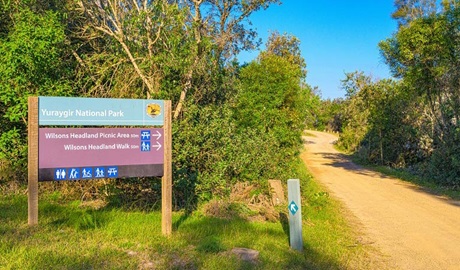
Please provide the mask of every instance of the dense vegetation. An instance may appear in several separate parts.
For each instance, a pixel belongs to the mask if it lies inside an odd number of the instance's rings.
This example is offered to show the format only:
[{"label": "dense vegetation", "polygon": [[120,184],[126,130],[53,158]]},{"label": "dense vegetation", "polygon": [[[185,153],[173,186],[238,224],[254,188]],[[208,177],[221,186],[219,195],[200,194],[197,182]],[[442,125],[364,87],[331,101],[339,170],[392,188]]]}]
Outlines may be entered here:
[{"label": "dense vegetation", "polygon": [[355,152],[362,160],[375,164],[388,165],[399,168],[406,168],[427,178],[444,187],[456,189],[460,188],[460,72],[460,35],[458,30],[460,26],[460,4],[456,1],[443,1],[441,6],[435,1],[395,1],[397,9],[393,16],[399,22],[399,28],[395,35],[379,43],[382,55],[396,79],[375,80],[361,72],[348,73],[342,82],[343,88],[346,92],[346,98],[341,104],[341,111],[334,116],[341,120],[341,134],[339,146],[350,152]]},{"label": "dense vegetation", "polygon": [[[170,99],[173,103],[174,202],[177,208],[192,206],[199,200],[208,200],[215,196],[226,196],[236,181],[251,181],[264,186],[267,178],[287,178],[301,148],[301,133],[305,126],[341,132],[339,146],[371,163],[409,169],[449,188],[460,188],[460,142],[459,43],[460,9],[458,1],[396,0],[393,16],[398,22],[398,31],[379,44],[382,55],[396,79],[375,80],[362,72],[349,72],[342,82],[346,95],[344,99],[320,100],[317,90],[304,83],[308,70],[299,48],[300,41],[294,36],[273,32],[256,61],[242,65],[235,60],[239,52],[256,48],[260,45],[256,32],[250,27],[249,16],[274,4],[281,4],[279,0],[235,1],[152,1],[108,0],[96,2],[86,1],[55,1],[28,0],[24,1],[0,1],[0,186],[26,183],[27,138],[27,97],[33,95]],[[79,183],[88,194],[102,194],[118,200],[157,202],[158,194],[158,179],[129,179],[109,182],[102,193],[99,183]]]},{"label": "dense vegetation", "polygon": [[[306,65],[299,48],[300,41],[294,36],[274,32],[267,42],[265,51],[252,63],[241,65],[234,60],[240,51],[257,48],[260,44],[255,31],[251,29],[248,17],[254,12],[265,9],[272,4],[279,4],[278,0],[238,1],[140,1],[122,0],[88,1],[54,1],[27,0],[25,1],[0,1],[0,127],[0,185],[22,184],[26,183],[27,145],[27,97],[34,95],[171,99],[173,104],[173,153],[174,205],[178,208],[193,206],[199,199],[208,200],[215,196],[226,196],[234,183],[238,181],[258,182],[263,188],[268,178],[287,178],[302,146],[301,133],[304,129],[307,108],[319,99],[304,82],[306,75]],[[109,182],[109,187],[97,181],[77,184],[87,194],[103,195],[118,201],[147,205],[158,202],[159,179],[126,179]],[[70,188],[63,184],[57,188]]]},{"label": "dense vegetation", "polygon": [[[250,15],[281,2],[277,0],[226,1],[210,0],[161,0],[157,1],[111,0],[90,1],[74,0],[0,0],[0,194],[0,216],[5,222],[0,223],[0,264],[14,269],[65,264],[72,268],[130,268],[136,267],[179,268],[311,268],[344,269],[370,263],[362,255],[362,247],[338,212],[340,208],[310,178],[298,159],[302,144],[301,135],[305,127],[341,132],[338,146],[370,163],[402,168],[428,177],[439,185],[453,189],[460,189],[460,4],[455,0],[436,1],[432,0],[395,0],[396,11],[393,15],[400,25],[396,33],[379,44],[383,58],[392,70],[395,79],[376,80],[360,71],[346,73],[342,84],[346,94],[344,99],[320,100],[317,90],[304,83],[307,73],[305,60],[301,56],[299,40],[295,36],[273,32],[266,43],[266,49],[251,63],[239,64],[236,59],[239,52],[258,48],[260,42],[249,21]],[[176,211],[173,218],[176,233],[168,242],[159,232],[158,212],[141,212],[159,206],[161,182],[154,178],[41,183],[40,211],[45,213],[41,227],[25,228],[26,200],[23,192],[27,181],[27,97],[37,95],[125,98],[170,99],[173,105],[173,201]],[[279,213],[280,224],[248,222],[248,216],[259,214],[242,204],[224,204],[218,212],[230,212],[231,219],[208,216],[197,202],[227,197],[238,181],[250,182],[259,189],[250,191],[254,198],[267,189],[266,180],[270,178],[286,179],[298,176],[302,182],[304,238],[306,251],[302,254],[287,250],[286,206]],[[241,262],[228,252],[233,246],[244,246],[261,250],[260,262],[256,265]],[[91,203],[103,201],[102,208],[85,206],[87,197]],[[125,211],[117,205],[136,206],[134,211]]]}]

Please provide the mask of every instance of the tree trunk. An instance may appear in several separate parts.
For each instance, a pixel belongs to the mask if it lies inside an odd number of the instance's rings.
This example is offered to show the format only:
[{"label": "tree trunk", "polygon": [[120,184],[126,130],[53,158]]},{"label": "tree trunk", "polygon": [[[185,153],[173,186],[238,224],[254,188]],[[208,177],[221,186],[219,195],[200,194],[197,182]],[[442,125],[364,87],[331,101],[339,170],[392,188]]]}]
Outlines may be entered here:
[{"label": "tree trunk", "polygon": [[192,82],[194,71],[198,64],[200,55],[201,38],[202,20],[201,14],[200,7],[202,3],[202,0],[193,0],[195,13],[194,18],[195,25],[194,30],[196,44],[195,51],[195,58],[185,77],[185,81],[183,89],[180,95],[179,101],[175,109],[173,118],[176,119],[178,118],[182,110],[186,98],[187,92],[192,88]]}]

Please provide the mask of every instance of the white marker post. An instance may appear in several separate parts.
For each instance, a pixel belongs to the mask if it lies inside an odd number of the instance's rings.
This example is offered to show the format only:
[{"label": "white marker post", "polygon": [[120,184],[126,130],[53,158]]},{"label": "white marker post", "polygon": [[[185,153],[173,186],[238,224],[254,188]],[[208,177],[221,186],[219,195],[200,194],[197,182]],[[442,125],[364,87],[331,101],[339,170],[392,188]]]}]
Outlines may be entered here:
[{"label": "white marker post", "polygon": [[289,203],[288,207],[289,213],[289,222],[290,240],[290,244],[291,248],[299,251],[303,251],[302,227],[301,204],[300,188],[300,184],[299,179],[290,179],[287,181],[288,189],[288,199]]}]

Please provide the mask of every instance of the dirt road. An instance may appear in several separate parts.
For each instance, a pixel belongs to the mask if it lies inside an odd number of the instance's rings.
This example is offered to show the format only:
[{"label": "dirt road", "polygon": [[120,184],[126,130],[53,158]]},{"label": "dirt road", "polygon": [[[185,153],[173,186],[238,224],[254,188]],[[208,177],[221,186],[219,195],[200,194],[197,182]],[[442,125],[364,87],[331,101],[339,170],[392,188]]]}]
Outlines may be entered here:
[{"label": "dirt road", "polygon": [[332,195],[341,200],[363,226],[362,230],[373,245],[379,249],[388,259],[391,268],[402,269],[460,269],[460,202],[449,200],[429,194],[413,185],[364,169],[352,163],[333,148],[332,142],[336,140],[335,135],[311,131],[315,136],[305,136],[307,150],[302,156],[312,174],[329,189]]}]

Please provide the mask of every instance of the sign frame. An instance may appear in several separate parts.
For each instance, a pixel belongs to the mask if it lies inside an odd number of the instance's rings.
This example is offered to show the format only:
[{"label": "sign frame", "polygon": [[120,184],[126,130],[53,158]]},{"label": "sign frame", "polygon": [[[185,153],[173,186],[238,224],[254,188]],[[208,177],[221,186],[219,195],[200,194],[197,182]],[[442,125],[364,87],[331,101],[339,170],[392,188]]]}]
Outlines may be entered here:
[{"label": "sign frame", "polygon": [[[38,225],[38,191],[39,169],[39,125],[50,125],[57,126],[62,125],[71,126],[73,125],[82,126],[163,126],[163,165],[162,188],[162,233],[167,236],[171,235],[172,231],[172,163],[171,100],[154,100],[91,98],[69,97],[44,97],[30,96],[28,99],[28,225],[33,226]],[[138,108],[143,111],[133,116],[130,111],[134,108]],[[40,113],[47,114],[43,109],[54,112],[41,119]],[[79,116],[83,119],[74,118],[68,119],[70,115]],[[43,108],[43,106],[51,106],[51,108]],[[149,113],[148,117],[141,116]],[[152,105],[152,108],[148,107],[146,112],[145,108]],[[130,119],[125,119],[128,114]],[[83,110],[79,113],[75,110]],[[124,110],[129,111],[126,115]],[[78,109],[74,105],[79,105]]]}]

